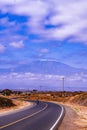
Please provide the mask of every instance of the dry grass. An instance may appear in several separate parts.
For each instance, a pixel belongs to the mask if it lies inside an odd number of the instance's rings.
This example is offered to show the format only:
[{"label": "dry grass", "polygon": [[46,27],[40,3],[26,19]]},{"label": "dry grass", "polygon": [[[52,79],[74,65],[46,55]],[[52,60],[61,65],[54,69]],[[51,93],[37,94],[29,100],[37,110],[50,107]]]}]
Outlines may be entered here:
[{"label": "dry grass", "polygon": [[72,100],[72,102],[80,105],[87,106],[87,93],[83,93],[79,95],[76,95]]},{"label": "dry grass", "polygon": [[[19,100],[12,100],[7,98],[1,97],[0,98],[2,98],[4,102],[3,102],[1,106],[3,105],[3,107],[0,107],[0,115],[2,115],[15,112],[21,109],[23,109],[27,107],[31,107],[32,105],[32,103],[27,102]],[[8,103],[9,105],[9,101],[13,104],[9,106]],[[4,104],[5,104],[5,105],[4,106]],[[6,106],[6,104],[7,104],[7,105]]]},{"label": "dry grass", "polygon": [[16,105],[12,102],[12,100],[4,97],[0,97],[0,108],[11,107],[12,107]]},{"label": "dry grass", "polygon": [[87,93],[80,93],[82,94],[78,94],[76,95],[71,97],[67,100],[65,99],[62,103],[62,99],[61,102],[64,106],[65,104],[66,114],[64,118],[63,122],[60,127],[59,130],[74,130],[72,129],[79,130],[87,130]]}]

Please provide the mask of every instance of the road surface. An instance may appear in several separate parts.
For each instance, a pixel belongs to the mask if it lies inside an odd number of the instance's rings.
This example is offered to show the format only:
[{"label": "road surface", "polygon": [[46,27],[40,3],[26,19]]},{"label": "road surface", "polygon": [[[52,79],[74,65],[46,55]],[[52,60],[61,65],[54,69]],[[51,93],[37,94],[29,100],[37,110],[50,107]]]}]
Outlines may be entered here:
[{"label": "road surface", "polygon": [[0,119],[0,130],[56,130],[55,127],[56,125],[57,127],[58,123],[60,120],[62,116],[63,112],[63,107],[60,106],[56,104],[47,102],[41,102],[37,105],[34,105],[34,107],[25,109],[25,110],[17,112],[18,113],[12,113],[8,115],[1,116]]}]

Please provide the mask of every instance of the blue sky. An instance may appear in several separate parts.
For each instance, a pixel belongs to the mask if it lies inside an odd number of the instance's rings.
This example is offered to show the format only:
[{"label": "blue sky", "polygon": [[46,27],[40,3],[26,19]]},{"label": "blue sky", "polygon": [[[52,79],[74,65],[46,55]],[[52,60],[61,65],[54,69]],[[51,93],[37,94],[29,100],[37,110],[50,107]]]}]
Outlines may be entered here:
[{"label": "blue sky", "polygon": [[[30,61],[40,60],[44,59],[45,60],[62,62],[73,67],[87,69],[87,16],[87,0],[77,0],[79,1],[73,0],[30,0],[32,1],[26,0],[0,0],[0,64],[1,62],[0,68],[8,68],[13,69],[15,65],[19,64],[20,63],[26,63]],[[82,87],[82,82],[81,85],[77,85]],[[85,84],[85,89],[86,87],[86,82]],[[73,85],[74,87],[74,83],[73,81]]]}]

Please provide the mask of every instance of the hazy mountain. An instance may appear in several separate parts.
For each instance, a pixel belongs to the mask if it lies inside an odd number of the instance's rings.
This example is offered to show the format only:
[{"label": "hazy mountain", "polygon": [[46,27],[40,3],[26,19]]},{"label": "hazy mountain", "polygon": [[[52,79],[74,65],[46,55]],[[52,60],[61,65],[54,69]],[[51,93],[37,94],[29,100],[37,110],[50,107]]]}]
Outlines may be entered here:
[{"label": "hazy mountain", "polygon": [[13,68],[15,69],[11,70],[10,68],[6,69],[7,68],[0,69],[0,72],[3,73],[8,73],[12,71],[17,72],[29,72],[41,74],[51,74],[55,75],[53,74],[64,75],[71,75],[77,73],[82,73],[80,72],[87,73],[87,70],[85,69],[80,69],[72,67],[63,63],[62,63],[55,61],[42,61],[38,60],[36,61],[32,61],[26,64],[20,64],[17,66]]}]

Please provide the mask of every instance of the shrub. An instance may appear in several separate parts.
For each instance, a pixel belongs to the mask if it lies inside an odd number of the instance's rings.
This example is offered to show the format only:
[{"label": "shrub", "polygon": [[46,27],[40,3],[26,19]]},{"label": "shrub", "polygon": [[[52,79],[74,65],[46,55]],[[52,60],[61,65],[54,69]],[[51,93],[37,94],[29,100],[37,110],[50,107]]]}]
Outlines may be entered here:
[{"label": "shrub", "polygon": [[12,91],[8,89],[6,89],[2,91],[2,94],[6,96],[10,96],[12,93]]},{"label": "shrub", "polygon": [[12,101],[13,100],[7,99],[9,98],[0,97],[0,107],[8,107],[15,106]]}]

